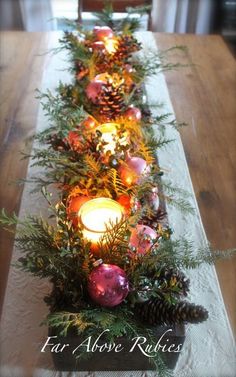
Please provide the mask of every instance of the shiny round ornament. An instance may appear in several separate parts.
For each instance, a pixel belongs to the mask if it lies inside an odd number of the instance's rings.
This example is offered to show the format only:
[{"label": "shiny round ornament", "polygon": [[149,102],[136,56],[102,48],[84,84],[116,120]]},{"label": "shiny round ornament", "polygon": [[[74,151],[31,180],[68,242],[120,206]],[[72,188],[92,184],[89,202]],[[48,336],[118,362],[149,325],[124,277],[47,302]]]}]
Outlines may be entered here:
[{"label": "shiny round ornament", "polygon": [[107,264],[102,264],[99,266],[94,268],[90,274],[88,278],[88,292],[92,300],[96,303],[102,306],[107,307],[113,307],[118,305],[125,299],[128,294],[129,290],[129,283],[126,275],[124,271],[119,267],[115,265]]},{"label": "shiny round ornament", "polygon": [[149,173],[150,169],[145,160],[139,157],[132,157],[128,156],[124,164],[123,164],[119,167],[119,171],[121,179],[123,184],[129,187],[130,186],[134,184],[138,184],[142,182],[142,177]]},{"label": "shiny round ornament", "polygon": [[99,41],[103,41],[107,39],[113,38],[114,36],[114,34],[111,28],[107,26],[95,26],[93,30],[94,33],[96,37]]},{"label": "shiny round ornament", "polygon": [[78,131],[69,131],[67,138],[67,140],[72,150],[73,149],[75,151],[79,151],[81,146],[81,143]]},{"label": "shiny round ornament", "polygon": [[148,226],[144,225],[137,225],[136,227],[132,229],[130,238],[129,245],[131,249],[135,249],[136,253],[143,255],[147,253],[151,248],[153,244],[153,241],[158,237],[157,233],[153,229]]},{"label": "shiny round ornament", "polygon": [[83,125],[86,129],[91,130],[96,129],[94,128],[98,127],[98,123],[93,117],[89,115],[82,123],[82,127]]},{"label": "shiny round ornament", "polygon": [[126,118],[131,121],[140,121],[142,116],[140,109],[139,109],[136,107],[129,107],[124,113],[125,118]]},{"label": "shiny round ornament", "polygon": [[68,200],[67,209],[66,209],[68,217],[72,222],[74,226],[77,226],[79,221],[78,213],[80,209],[83,204],[91,199],[92,198],[85,196],[82,195],[78,196],[72,197]]},{"label": "shiny round ornament", "polygon": [[138,199],[133,196],[130,196],[126,194],[122,194],[118,197],[117,201],[124,209],[124,211],[126,215],[130,215],[130,213],[134,213],[138,211],[141,207],[141,204]]},{"label": "shiny round ornament", "polygon": [[90,99],[95,105],[98,101],[98,98],[100,94],[102,91],[102,87],[104,84],[104,82],[102,81],[96,81],[94,80],[90,82],[86,88],[86,94],[89,100]]},{"label": "shiny round ornament", "polygon": [[131,197],[129,195],[125,194],[121,194],[117,200],[117,201],[124,209],[126,211],[124,212],[128,214],[130,212],[131,208]]}]

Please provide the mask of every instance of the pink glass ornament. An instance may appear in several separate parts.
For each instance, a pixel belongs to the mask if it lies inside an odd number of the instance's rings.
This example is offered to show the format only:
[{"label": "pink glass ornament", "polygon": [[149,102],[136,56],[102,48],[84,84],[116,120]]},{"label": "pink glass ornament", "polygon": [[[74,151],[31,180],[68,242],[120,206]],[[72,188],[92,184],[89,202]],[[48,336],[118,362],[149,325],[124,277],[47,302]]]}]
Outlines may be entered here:
[{"label": "pink glass ornament", "polygon": [[129,107],[124,113],[124,115],[128,120],[133,121],[140,121],[142,116],[140,109],[139,109],[136,107]]},{"label": "pink glass ornament", "polygon": [[114,37],[114,34],[111,28],[107,26],[101,26],[103,27],[95,26],[93,30],[95,35],[98,40],[102,41],[106,39],[109,39]]},{"label": "pink glass ornament", "polygon": [[145,160],[139,157],[132,157],[128,156],[124,164],[121,165],[119,169],[120,176],[122,181],[124,185],[129,186],[133,184],[138,184],[141,182],[142,178],[141,176],[147,174],[150,170],[150,169]]},{"label": "pink glass ornament", "polygon": [[153,240],[157,238],[158,237],[157,233],[153,229],[148,226],[144,225],[138,225],[131,231],[131,235],[129,245],[131,248],[135,248],[137,253],[143,255],[147,253],[149,251],[153,244]]},{"label": "pink glass ornament", "polygon": [[90,274],[88,280],[88,292],[92,300],[98,304],[105,307],[113,307],[120,304],[124,300],[128,294],[129,290],[129,283],[126,275],[124,271],[119,267],[115,265],[107,264],[102,264],[99,266],[94,268]]},{"label": "pink glass ornament", "polygon": [[94,103],[97,103],[98,97],[102,90],[102,85],[103,87],[104,83],[103,81],[93,81],[89,83],[86,89],[86,94],[89,99]]}]

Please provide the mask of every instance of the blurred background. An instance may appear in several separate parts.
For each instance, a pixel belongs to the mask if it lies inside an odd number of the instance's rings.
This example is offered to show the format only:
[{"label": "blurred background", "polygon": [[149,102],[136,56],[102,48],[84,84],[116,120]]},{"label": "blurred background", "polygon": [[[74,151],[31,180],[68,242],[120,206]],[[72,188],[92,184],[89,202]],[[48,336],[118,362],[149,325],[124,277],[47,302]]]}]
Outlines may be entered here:
[{"label": "blurred background", "polygon": [[[142,4],[150,5],[150,10],[140,18],[140,28],[160,32],[206,34],[214,33],[221,34],[232,49],[236,52],[236,0],[133,0],[113,0],[112,3],[116,12],[114,17],[120,18],[124,16],[127,6],[139,6]],[[92,28],[95,22],[92,12],[96,11],[100,11],[103,7],[104,2],[97,0],[0,0],[0,30],[46,31],[53,30],[63,30],[67,28],[65,18],[72,20],[79,20],[86,28]]]}]

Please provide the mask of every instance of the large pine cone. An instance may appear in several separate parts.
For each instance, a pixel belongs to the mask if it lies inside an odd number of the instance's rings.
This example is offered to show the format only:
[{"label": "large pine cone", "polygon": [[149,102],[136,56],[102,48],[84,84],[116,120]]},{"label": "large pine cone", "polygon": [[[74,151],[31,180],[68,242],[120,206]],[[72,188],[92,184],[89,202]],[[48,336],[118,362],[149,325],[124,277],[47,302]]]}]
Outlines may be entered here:
[{"label": "large pine cone", "polygon": [[172,304],[163,299],[153,298],[148,301],[144,303],[140,304],[136,304],[135,308],[135,312],[142,321],[150,325],[169,325],[183,323],[187,322],[196,324],[205,321],[208,317],[208,313],[206,309],[201,306],[190,303],[183,301],[176,304]]},{"label": "large pine cone", "polygon": [[124,109],[126,105],[125,106],[124,95],[124,88],[123,84],[117,86],[110,83],[106,84],[108,85],[104,85],[101,94],[100,94],[98,99],[99,107],[99,113],[104,119],[108,120],[112,120],[116,118]]}]

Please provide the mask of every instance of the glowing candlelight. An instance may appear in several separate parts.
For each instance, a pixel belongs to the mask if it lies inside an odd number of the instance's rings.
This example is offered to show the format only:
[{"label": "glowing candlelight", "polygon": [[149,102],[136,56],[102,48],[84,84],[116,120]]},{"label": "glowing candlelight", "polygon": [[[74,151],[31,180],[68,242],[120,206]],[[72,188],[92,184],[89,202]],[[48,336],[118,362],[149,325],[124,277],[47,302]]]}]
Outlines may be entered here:
[{"label": "glowing candlelight", "polygon": [[113,39],[105,39],[104,42],[105,48],[108,53],[112,55],[113,54],[115,53],[118,47],[118,41],[116,39],[112,38]]},{"label": "glowing candlelight", "polygon": [[83,227],[83,236],[87,239],[92,242],[92,245],[96,246],[100,238],[108,231],[112,229],[112,224],[116,224],[116,223],[121,221],[123,213],[123,208],[120,204],[113,200],[108,198],[95,198],[84,203],[81,207],[78,214],[79,214],[80,220]]},{"label": "glowing candlelight", "polygon": [[126,145],[127,143],[127,133],[125,132],[122,137],[118,139],[118,135],[117,133],[119,125],[120,124],[114,123],[105,123],[103,124],[97,128],[102,134],[101,140],[106,143],[103,147],[104,152],[110,151],[113,154],[115,152],[116,142],[119,141],[120,146],[121,145]]}]

